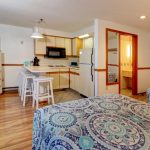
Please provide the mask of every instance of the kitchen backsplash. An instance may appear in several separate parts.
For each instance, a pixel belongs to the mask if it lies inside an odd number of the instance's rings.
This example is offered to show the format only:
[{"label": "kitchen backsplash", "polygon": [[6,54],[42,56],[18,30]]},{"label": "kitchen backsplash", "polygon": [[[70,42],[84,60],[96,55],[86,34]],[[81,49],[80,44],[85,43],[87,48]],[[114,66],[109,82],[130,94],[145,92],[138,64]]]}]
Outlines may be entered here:
[{"label": "kitchen backsplash", "polygon": [[71,62],[75,62],[79,63],[79,58],[75,58],[71,57],[64,59],[55,59],[45,58],[42,56],[38,56],[38,59],[40,59],[40,63],[39,61],[40,66],[55,65],[63,65],[68,66],[69,65],[70,67]]}]

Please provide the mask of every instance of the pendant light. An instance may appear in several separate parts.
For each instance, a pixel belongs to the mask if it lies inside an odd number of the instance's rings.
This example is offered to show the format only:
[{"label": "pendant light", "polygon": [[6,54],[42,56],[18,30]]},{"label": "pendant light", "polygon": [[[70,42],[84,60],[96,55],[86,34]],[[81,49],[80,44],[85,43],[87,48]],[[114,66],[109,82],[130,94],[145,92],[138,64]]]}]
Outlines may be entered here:
[{"label": "pendant light", "polygon": [[37,22],[38,26],[35,26],[33,30],[33,32],[31,36],[31,38],[40,39],[41,38],[45,38],[43,36],[39,31],[39,27],[40,25],[43,21],[43,19],[41,19]]}]

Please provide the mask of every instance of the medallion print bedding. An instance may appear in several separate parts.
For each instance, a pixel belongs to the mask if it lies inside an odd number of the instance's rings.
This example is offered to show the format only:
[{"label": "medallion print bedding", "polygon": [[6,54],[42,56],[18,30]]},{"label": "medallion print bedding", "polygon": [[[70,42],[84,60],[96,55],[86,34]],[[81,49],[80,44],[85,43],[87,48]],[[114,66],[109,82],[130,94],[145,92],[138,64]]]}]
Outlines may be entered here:
[{"label": "medallion print bedding", "polygon": [[121,150],[150,150],[150,105],[143,103],[137,101],[128,97],[121,95],[115,94],[105,95],[106,96],[87,98],[53,105],[49,106],[39,109],[34,113],[33,128],[32,149],[35,150]]}]

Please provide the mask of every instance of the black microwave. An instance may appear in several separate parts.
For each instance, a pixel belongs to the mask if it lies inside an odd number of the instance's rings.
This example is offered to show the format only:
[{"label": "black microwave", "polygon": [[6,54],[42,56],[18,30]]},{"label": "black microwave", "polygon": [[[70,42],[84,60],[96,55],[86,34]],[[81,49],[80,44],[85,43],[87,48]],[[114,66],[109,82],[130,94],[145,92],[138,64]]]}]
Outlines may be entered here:
[{"label": "black microwave", "polygon": [[51,47],[46,47],[46,57],[51,58],[66,58],[66,49],[65,48]]}]

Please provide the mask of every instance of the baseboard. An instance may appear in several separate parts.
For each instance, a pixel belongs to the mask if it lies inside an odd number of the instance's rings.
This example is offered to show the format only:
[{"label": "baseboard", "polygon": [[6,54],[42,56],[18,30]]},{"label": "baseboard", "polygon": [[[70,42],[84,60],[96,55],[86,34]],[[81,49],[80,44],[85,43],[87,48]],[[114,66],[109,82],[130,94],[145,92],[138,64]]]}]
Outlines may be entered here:
[{"label": "baseboard", "polygon": [[3,88],[3,91],[17,91],[18,89],[18,87],[7,87]]}]

